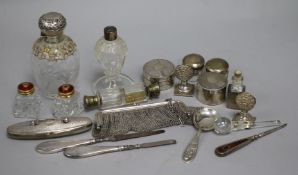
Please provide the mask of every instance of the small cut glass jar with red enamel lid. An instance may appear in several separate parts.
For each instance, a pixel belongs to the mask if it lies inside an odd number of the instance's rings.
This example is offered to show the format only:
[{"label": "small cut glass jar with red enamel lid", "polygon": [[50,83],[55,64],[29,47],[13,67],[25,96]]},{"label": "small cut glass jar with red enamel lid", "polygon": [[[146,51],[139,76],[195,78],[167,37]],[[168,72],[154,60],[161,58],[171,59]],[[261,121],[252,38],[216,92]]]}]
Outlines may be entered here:
[{"label": "small cut glass jar with red enamel lid", "polygon": [[52,108],[52,112],[53,116],[59,118],[66,117],[75,116],[79,114],[84,110],[82,100],[80,100],[80,96],[79,92],[75,90],[74,86],[70,84],[62,84],[58,89],[58,94],[54,101]]},{"label": "small cut glass jar with red enamel lid", "polygon": [[40,95],[36,92],[34,85],[30,82],[23,82],[19,84],[17,88],[17,93],[15,99],[15,101],[13,107],[13,115],[18,118],[29,118],[38,120],[37,119],[39,118],[41,105]]}]

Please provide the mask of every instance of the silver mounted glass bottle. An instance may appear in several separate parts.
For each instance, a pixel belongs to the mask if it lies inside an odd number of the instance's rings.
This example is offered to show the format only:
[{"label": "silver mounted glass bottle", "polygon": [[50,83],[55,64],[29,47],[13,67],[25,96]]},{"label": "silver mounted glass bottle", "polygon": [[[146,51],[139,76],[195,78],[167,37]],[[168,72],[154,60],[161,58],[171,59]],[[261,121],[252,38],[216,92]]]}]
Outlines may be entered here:
[{"label": "silver mounted glass bottle", "polygon": [[75,84],[79,73],[79,57],[76,44],[71,38],[63,34],[63,31],[66,25],[66,21],[65,17],[61,14],[56,12],[50,12],[43,15],[39,18],[39,27],[41,30],[42,36],[33,44],[32,53],[32,57],[31,59],[34,78],[36,83],[40,90],[42,95],[49,98],[54,98],[57,94],[57,90],[60,85],[66,83]]},{"label": "silver mounted glass bottle", "polygon": [[240,70],[236,70],[234,73],[234,75],[232,77],[232,84],[231,82],[228,86],[227,95],[226,104],[227,108],[234,109],[239,109],[238,105],[236,103],[236,96],[241,93],[244,92],[246,88],[244,84],[243,86],[243,79],[242,72]]},{"label": "silver mounted glass bottle", "polygon": [[113,26],[108,26],[104,28],[104,36],[99,39],[96,43],[95,50],[95,55],[98,61],[101,65],[104,71],[105,75],[101,77],[94,83],[93,88],[94,94],[97,90],[118,87],[123,87],[132,84],[133,80],[125,74],[120,74],[123,67],[126,57],[128,53],[128,49],[126,44],[124,40],[117,34],[117,28]]}]

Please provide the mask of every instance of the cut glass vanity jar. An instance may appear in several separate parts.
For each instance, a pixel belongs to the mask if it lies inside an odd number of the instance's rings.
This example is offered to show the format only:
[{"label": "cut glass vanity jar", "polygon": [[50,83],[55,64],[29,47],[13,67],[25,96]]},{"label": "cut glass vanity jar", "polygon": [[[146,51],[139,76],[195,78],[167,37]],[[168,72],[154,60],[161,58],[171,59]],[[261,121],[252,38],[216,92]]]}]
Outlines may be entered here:
[{"label": "cut glass vanity jar", "polygon": [[58,94],[55,99],[52,108],[52,113],[54,117],[59,118],[72,116],[76,116],[80,114],[83,110],[83,106],[82,101],[81,101],[79,92],[74,90],[76,89],[70,84],[62,84],[58,89]]},{"label": "cut glass vanity jar", "polygon": [[40,114],[41,106],[41,102],[39,94],[35,91],[34,85],[30,82],[23,82],[18,85],[18,86],[14,104],[13,109],[13,115],[17,118],[28,118],[38,120]]},{"label": "cut glass vanity jar", "polygon": [[63,34],[63,31],[66,25],[66,20],[62,14],[55,12],[50,12],[43,15],[39,18],[39,27],[43,35],[33,44],[32,53],[32,57],[31,59],[34,78],[37,85],[42,95],[49,98],[54,98],[57,94],[57,90],[60,85],[68,83],[71,84],[75,84],[79,73],[79,57],[76,44],[71,38]]}]

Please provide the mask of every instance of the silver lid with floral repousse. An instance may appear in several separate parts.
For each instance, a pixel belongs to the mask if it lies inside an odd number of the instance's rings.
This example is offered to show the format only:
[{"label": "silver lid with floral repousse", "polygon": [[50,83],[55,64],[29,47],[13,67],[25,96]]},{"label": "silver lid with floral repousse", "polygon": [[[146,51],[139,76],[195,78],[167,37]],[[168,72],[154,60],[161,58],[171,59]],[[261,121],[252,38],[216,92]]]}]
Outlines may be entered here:
[{"label": "silver lid with floral repousse", "polygon": [[59,33],[63,31],[66,25],[66,21],[65,17],[61,14],[57,12],[48,12],[50,13],[43,14],[39,19],[39,27],[43,33],[44,31],[45,35],[53,33],[51,34]]},{"label": "silver lid with floral repousse", "polygon": [[38,24],[41,31],[44,35],[39,38],[34,44],[32,49],[33,55],[39,59],[45,59],[49,61],[65,60],[69,58],[71,56],[75,54],[76,50],[76,43],[69,37],[63,34],[63,31],[66,25],[66,21],[65,17],[61,14],[56,12],[51,12],[44,14],[39,18],[39,22]]}]

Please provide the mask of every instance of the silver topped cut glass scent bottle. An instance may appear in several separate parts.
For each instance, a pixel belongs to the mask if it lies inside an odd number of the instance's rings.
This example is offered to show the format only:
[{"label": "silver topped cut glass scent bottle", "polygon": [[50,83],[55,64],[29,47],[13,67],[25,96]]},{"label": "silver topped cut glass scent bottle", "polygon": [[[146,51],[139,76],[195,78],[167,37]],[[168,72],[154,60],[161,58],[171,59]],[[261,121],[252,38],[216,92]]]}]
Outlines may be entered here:
[{"label": "silver topped cut glass scent bottle", "polygon": [[66,21],[65,17],[61,14],[56,12],[50,12],[43,15],[39,18],[39,27],[41,30],[42,36],[33,44],[31,61],[32,63],[33,73],[35,81],[40,90],[42,95],[49,98],[54,98],[57,94],[57,90],[60,85],[66,83],[75,84],[79,73],[79,57],[76,44],[71,38],[63,34],[63,31],[66,25]]},{"label": "silver topped cut glass scent bottle", "polygon": [[117,28],[113,26],[108,26],[104,28],[104,36],[99,39],[96,43],[95,50],[95,55],[98,61],[101,65],[104,71],[105,75],[101,77],[94,83],[93,88],[94,93],[99,89],[104,89],[108,88],[121,87],[132,84],[132,79],[126,75],[121,73],[124,63],[128,53],[128,49],[126,44],[124,40],[117,34]]},{"label": "silver topped cut glass scent bottle", "polygon": [[78,91],[75,91],[75,87],[70,84],[62,84],[58,89],[58,94],[54,101],[52,108],[52,112],[53,116],[59,118],[63,117],[76,116],[80,114],[83,110],[83,104],[80,98],[80,95]]},{"label": "silver topped cut glass scent bottle", "polygon": [[244,92],[245,92],[246,87],[243,84],[243,79],[242,72],[240,70],[236,70],[234,73],[234,75],[232,77],[232,83],[229,84],[228,87],[226,100],[226,104],[227,108],[234,109],[239,109],[238,105],[236,103],[236,96],[241,93]]},{"label": "silver topped cut glass scent bottle", "polygon": [[34,85],[30,82],[23,82],[18,85],[17,95],[16,95],[14,104],[13,109],[13,115],[18,118],[28,118],[38,120],[40,113],[41,106],[41,102],[39,94],[36,92],[35,91]]}]

